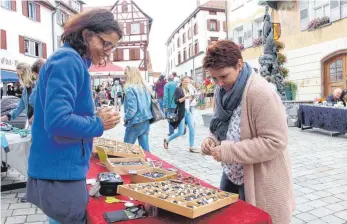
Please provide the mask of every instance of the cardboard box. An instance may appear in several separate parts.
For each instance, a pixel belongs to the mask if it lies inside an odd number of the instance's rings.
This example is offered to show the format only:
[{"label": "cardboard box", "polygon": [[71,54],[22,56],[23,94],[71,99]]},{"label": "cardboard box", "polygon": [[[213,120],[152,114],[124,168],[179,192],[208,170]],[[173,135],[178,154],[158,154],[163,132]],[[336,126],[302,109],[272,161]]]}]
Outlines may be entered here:
[{"label": "cardboard box", "polygon": [[[120,175],[128,175],[129,170],[139,170],[149,168],[150,166],[144,159],[140,158],[132,157],[134,158],[107,158],[105,162],[106,164],[107,169],[111,172],[114,172]],[[113,165],[113,163],[118,162],[130,162],[132,161],[139,161],[143,164],[141,165],[121,165],[119,166]]]},{"label": "cardboard box", "polygon": [[[141,183],[152,182],[156,182],[165,181],[171,179],[177,179],[177,173],[160,168],[155,168],[151,167],[151,168],[139,170],[137,174],[135,175],[131,175],[131,182],[134,183]],[[165,176],[158,178],[153,178],[142,175],[150,172],[155,172],[164,173],[165,175]]]}]

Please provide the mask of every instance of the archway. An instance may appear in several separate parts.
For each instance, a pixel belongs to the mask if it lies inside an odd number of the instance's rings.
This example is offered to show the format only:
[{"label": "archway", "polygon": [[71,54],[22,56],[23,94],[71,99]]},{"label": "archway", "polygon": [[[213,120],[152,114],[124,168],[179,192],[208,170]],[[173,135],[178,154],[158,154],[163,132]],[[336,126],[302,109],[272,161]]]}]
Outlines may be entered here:
[{"label": "archway", "polygon": [[333,89],[339,88],[346,89],[347,87],[347,49],[345,50],[341,50],[333,53],[323,58],[322,63],[322,73],[323,92],[324,96],[328,96],[330,94],[335,90]]}]

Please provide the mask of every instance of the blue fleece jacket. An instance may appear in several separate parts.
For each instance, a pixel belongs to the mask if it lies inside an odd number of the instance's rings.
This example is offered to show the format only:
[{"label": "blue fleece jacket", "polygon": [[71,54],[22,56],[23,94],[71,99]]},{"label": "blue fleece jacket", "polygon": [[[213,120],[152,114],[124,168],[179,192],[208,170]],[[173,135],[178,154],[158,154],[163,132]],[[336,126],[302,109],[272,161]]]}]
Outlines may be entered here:
[{"label": "blue fleece jacket", "polygon": [[28,175],[33,178],[39,179],[60,180],[81,180],[85,179],[89,166],[89,161],[92,150],[93,137],[101,136],[103,132],[103,125],[101,119],[95,116],[91,90],[91,83],[88,68],[91,62],[81,56],[66,43],[48,59],[41,69],[36,91],[36,97],[34,105],[35,116],[32,128],[32,142],[28,164]]}]

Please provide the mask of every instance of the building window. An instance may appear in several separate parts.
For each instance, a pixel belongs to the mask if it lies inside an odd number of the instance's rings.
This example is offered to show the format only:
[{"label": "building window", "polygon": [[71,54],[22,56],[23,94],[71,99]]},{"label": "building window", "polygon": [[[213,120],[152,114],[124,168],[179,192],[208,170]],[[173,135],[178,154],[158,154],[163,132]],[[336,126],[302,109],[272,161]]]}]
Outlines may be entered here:
[{"label": "building window", "polygon": [[7,9],[11,10],[11,1],[9,0],[1,0],[1,6]]},{"label": "building window", "polygon": [[243,31],[243,27],[244,26],[240,27],[234,30],[234,39],[235,43],[239,44],[239,45],[244,43],[244,36]]},{"label": "building window", "polygon": [[183,61],[186,61],[187,59],[186,48],[184,48],[183,51]]},{"label": "building window", "polygon": [[57,24],[64,26],[65,23],[68,19],[68,15],[62,11],[60,9],[57,14]]},{"label": "building window", "polygon": [[313,17],[316,18],[321,18],[326,16],[329,17],[330,13],[329,1],[325,0],[316,0],[314,1],[313,12]]},{"label": "building window", "polygon": [[194,48],[195,52],[195,55],[199,53],[199,46],[198,42],[195,42]]},{"label": "building window", "polygon": [[28,17],[34,20],[36,20],[36,4],[33,2],[28,2]]},{"label": "building window", "polygon": [[140,49],[138,48],[133,48],[129,50],[130,55],[129,59],[130,57],[130,60],[140,60]]},{"label": "building window", "polygon": [[72,8],[78,12],[80,12],[81,8],[80,7],[80,3],[76,0],[72,0],[70,1],[71,7]]},{"label": "building window", "polygon": [[342,59],[338,59],[340,60],[337,60],[331,64],[330,65],[330,82],[339,82],[343,81],[343,72]]},{"label": "building window", "polygon": [[131,34],[140,34],[140,24],[138,23],[135,23],[131,24]]},{"label": "building window", "polygon": [[38,57],[42,57],[42,44],[41,42],[28,39],[25,39],[24,42],[24,53],[31,56]]},{"label": "building window", "polygon": [[179,51],[178,53],[178,64],[182,63],[181,62],[181,55]]},{"label": "building window", "polygon": [[209,31],[217,31],[217,21],[215,20],[210,20]]},{"label": "building window", "polygon": [[186,34],[184,33],[182,37],[183,43],[183,45],[186,41]]},{"label": "building window", "polygon": [[177,42],[177,48],[180,47],[180,39],[178,37]]},{"label": "building window", "polygon": [[254,37],[257,38],[263,37],[263,21],[261,20],[257,21],[254,21]]},{"label": "building window", "polygon": [[126,1],[124,0],[122,3],[122,12],[128,12],[128,5]]},{"label": "building window", "polygon": [[189,58],[193,56],[193,48],[191,43],[189,46]]},{"label": "building window", "polygon": [[198,25],[196,23],[194,26],[194,35],[198,34]]},{"label": "building window", "polygon": [[217,12],[215,11],[209,11],[209,15],[217,15]]},{"label": "building window", "polygon": [[188,39],[191,39],[192,37],[192,29],[190,27],[188,30]]}]

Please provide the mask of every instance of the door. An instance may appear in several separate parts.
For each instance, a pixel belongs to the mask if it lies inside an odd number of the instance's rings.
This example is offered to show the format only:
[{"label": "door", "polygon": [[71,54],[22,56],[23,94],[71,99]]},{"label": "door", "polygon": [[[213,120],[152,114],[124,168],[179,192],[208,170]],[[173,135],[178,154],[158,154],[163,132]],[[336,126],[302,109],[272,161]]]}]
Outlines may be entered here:
[{"label": "door", "polygon": [[330,95],[337,88],[346,89],[347,87],[347,54],[342,54],[344,55],[339,55],[331,59],[325,63],[325,75],[324,79],[325,83],[324,94],[326,96]]}]

